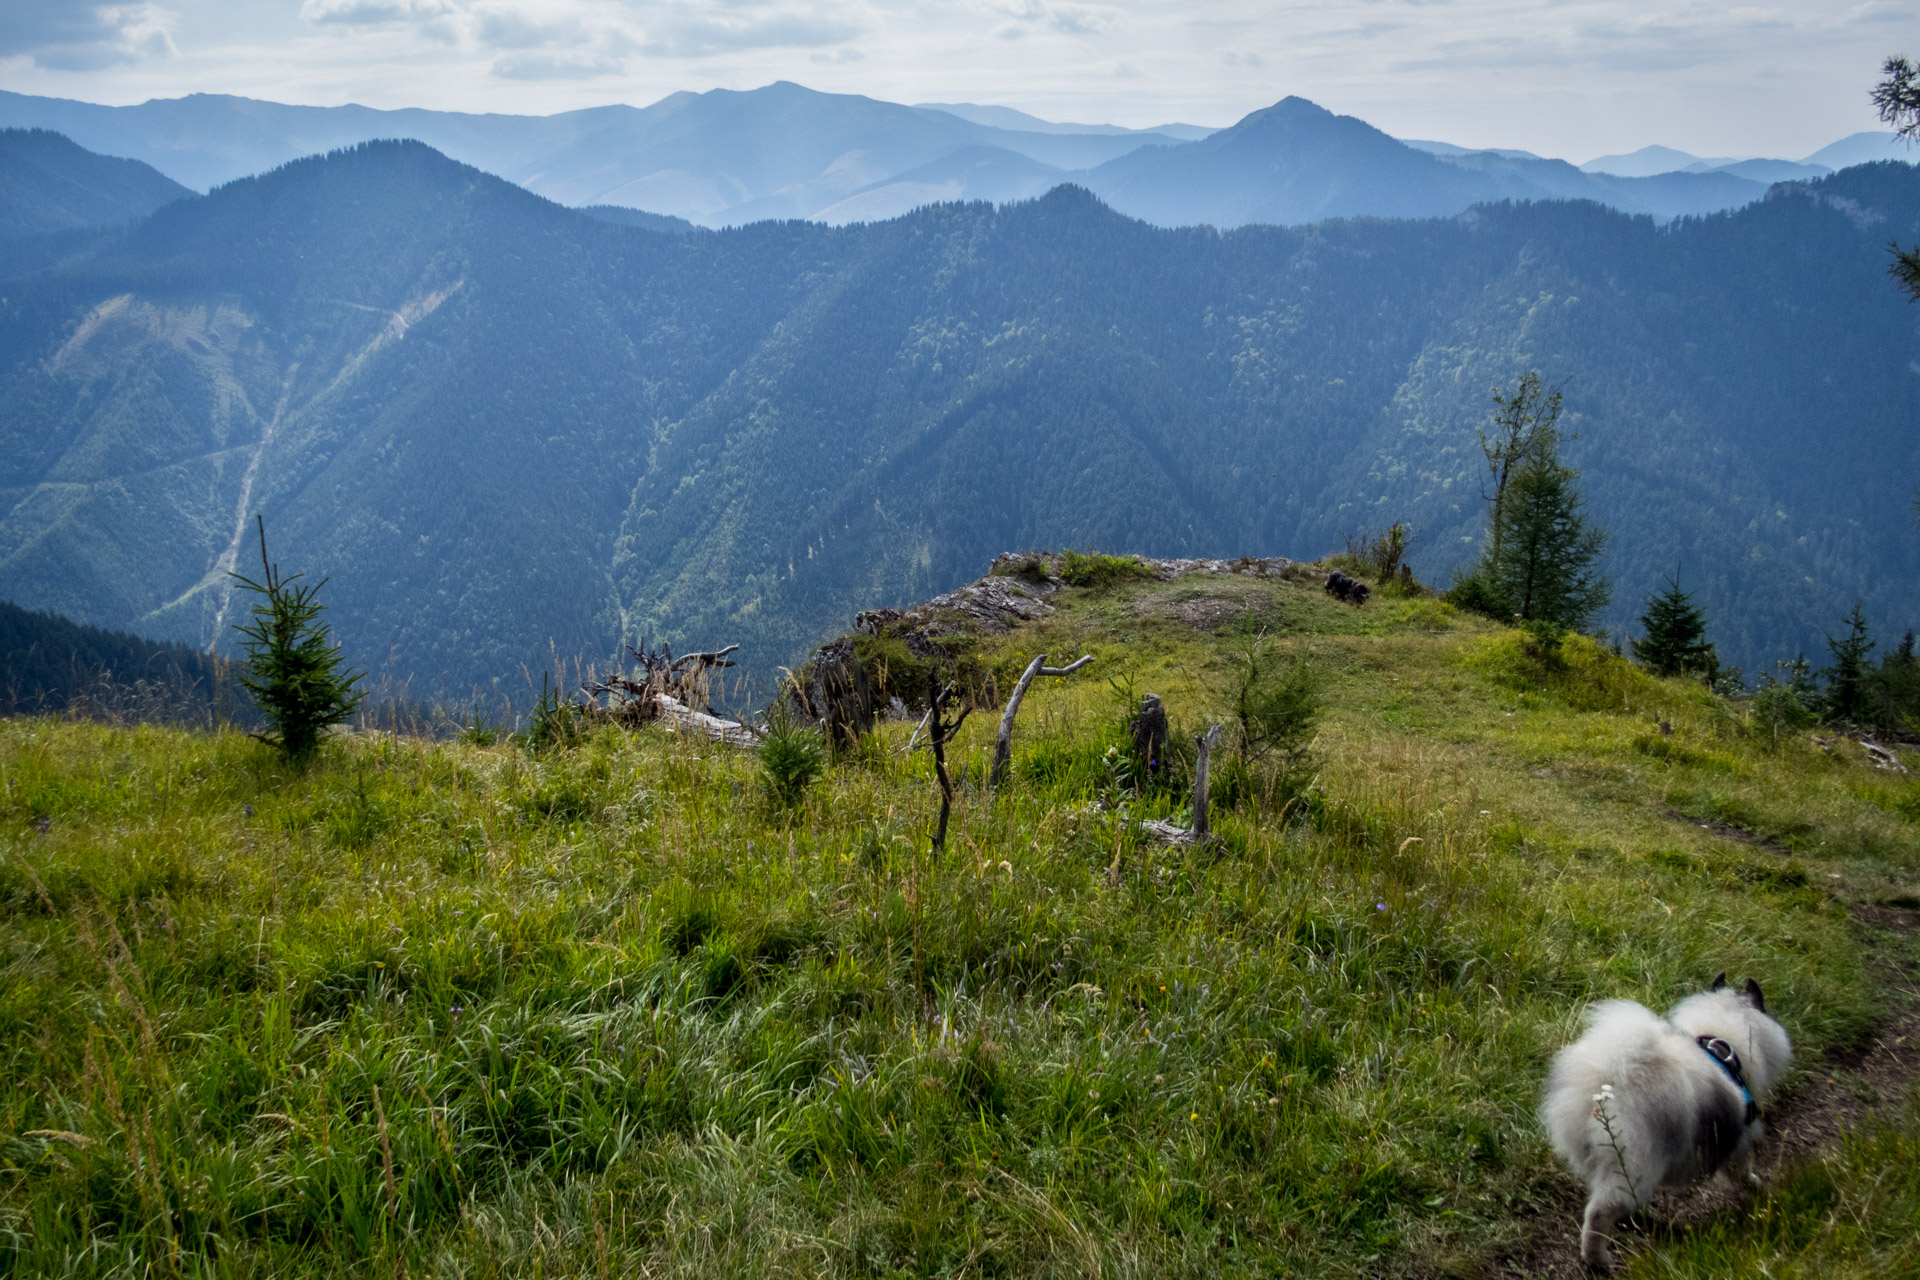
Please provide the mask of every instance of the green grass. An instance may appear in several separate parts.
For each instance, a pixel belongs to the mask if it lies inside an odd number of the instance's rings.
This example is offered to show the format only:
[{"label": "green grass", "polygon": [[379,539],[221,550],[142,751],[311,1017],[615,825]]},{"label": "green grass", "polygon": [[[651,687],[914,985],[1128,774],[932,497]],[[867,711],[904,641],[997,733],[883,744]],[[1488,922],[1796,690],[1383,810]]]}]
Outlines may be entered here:
[{"label": "green grass", "polygon": [[[1021,713],[1011,786],[983,791],[996,717],[973,715],[950,757],[962,787],[946,852],[927,850],[937,800],[926,753],[903,754],[907,724],[844,756],[789,810],[767,797],[754,756],[662,733],[601,730],[563,751],[360,736],[335,742],[303,773],[242,736],[16,718],[0,725],[0,1270],[16,1274],[855,1275],[1374,1275],[1440,1267],[1465,1275],[1574,1225],[1577,1192],[1553,1164],[1531,1115],[1546,1063],[1592,998],[1621,995],[1664,1005],[1722,970],[1759,977],[1806,1059],[1857,1043],[1894,997],[1870,975],[1884,944],[1849,920],[1846,901],[1909,898],[1920,884],[1916,788],[1801,740],[1768,752],[1732,709],[1693,686],[1649,679],[1581,641],[1552,669],[1533,664],[1515,638],[1424,598],[1384,598],[1354,611],[1305,583],[1194,578],[1067,591],[1047,621],[982,643],[975,659],[995,671],[1037,651],[1096,654],[1090,671],[1036,684]],[[1137,819],[1179,812],[1182,797],[1119,795],[1104,753],[1121,741],[1122,689],[1159,692],[1182,733],[1220,712],[1244,617],[1320,672],[1326,701],[1313,798],[1282,813],[1215,812],[1216,845],[1176,851],[1142,840]],[[1811,1276],[1914,1255],[1911,1110],[1784,1180],[1760,1214],[1643,1247],[1633,1265],[1658,1276],[1793,1258]],[[1793,854],[1729,839],[1701,821],[1740,828]]]}]

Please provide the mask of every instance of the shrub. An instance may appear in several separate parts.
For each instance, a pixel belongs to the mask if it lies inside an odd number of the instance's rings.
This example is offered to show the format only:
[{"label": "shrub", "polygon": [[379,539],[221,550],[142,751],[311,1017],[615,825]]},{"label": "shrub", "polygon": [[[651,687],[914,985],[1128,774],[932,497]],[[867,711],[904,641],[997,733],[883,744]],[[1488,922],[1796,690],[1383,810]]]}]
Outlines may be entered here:
[{"label": "shrub", "polygon": [[1069,585],[1087,588],[1102,589],[1124,581],[1152,576],[1152,570],[1137,558],[1106,555],[1094,552],[1082,553],[1068,550],[1064,555],[1061,577]]},{"label": "shrub", "polygon": [[790,808],[798,804],[808,788],[824,770],[827,757],[826,747],[818,732],[798,721],[783,698],[775,702],[769,713],[767,727],[758,749],[764,785],[771,796],[781,806]]},{"label": "shrub", "polygon": [[1502,600],[1483,573],[1477,569],[1467,572],[1456,571],[1452,584],[1445,597],[1447,602],[1458,608],[1505,621],[1510,619]]},{"label": "shrub", "polygon": [[1378,584],[1383,586],[1404,576],[1411,583],[1411,574],[1403,562],[1410,543],[1410,530],[1403,522],[1394,522],[1384,533],[1376,534],[1365,532],[1348,538],[1347,554],[1358,570],[1372,575]]},{"label": "shrub", "polygon": [[[1321,707],[1314,671],[1305,657],[1279,662],[1270,651],[1270,640],[1247,625],[1242,648],[1231,655],[1234,679],[1229,691],[1237,767],[1225,769],[1220,777],[1229,786],[1229,800],[1236,803],[1243,795],[1264,792],[1283,800],[1295,795],[1311,764],[1311,748]],[[1271,775],[1265,788],[1255,784],[1252,775],[1256,767],[1264,764]]]},{"label": "shrub", "polygon": [[530,723],[522,738],[528,750],[537,751],[577,747],[585,738],[584,716],[581,709],[563,698],[558,684],[550,685],[547,675],[543,673],[541,692],[535,705]]},{"label": "shrub", "polygon": [[1761,735],[1769,739],[1770,745],[1777,747],[1782,737],[1811,727],[1818,719],[1816,713],[1804,703],[1799,692],[1791,684],[1773,683],[1759,690],[1752,699],[1751,714],[1754,727]]},{"label": "shrub", "polygon": [[855,654],[866,671],[873,687],[877,704],[884,706],[891,699],[897,697],[910,708],[924,707],[929,682],[940,674],[944,665],[937,657],[917,657],[905,640],[897,636],[855,634],[852,639]]}]

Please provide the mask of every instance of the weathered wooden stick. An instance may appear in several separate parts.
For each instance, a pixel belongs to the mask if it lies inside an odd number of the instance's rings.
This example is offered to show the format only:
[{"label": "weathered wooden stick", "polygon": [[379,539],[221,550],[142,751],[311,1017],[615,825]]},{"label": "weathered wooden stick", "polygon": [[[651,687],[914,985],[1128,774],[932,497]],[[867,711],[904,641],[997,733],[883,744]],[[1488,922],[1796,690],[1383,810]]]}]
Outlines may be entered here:
[{"label": "weathered wooden stick", "polygon": [[926,728],[933,714],[931,707],[918,724],[912,734],[906,747],[908,753],[915,749],[915,745],[921,732]]},{"label": "weathered wooden stick", "polygon": [[1000,786],[1010,762],[1013,727],[1021,703],[1032,681],[1043,667],[1047,655],[1042,651],[1032,659],[1017,682],[1006,705],[998,730],[996,749],[989,776],[990,786]]},{"label": "weathered wooden stick", "polygon": [[1067,666],[1055,668],[1044,666],[1046,653],[1042,652],[1033,658],[1017,683],[1006,706],[999,728],[995,754],[989,777],[990,786],[1000,785],[1010,764],[1013,727],[1018,711],[1032,681],[1036,675],[1064,676],[1080,669],[1092,661],[1092,654],[1085,655]]},{"label": "weathered wooden stick", "polygon": [[1207,733],[1196,736],[1197,752],[1192,808],[1191,839],[1197,842],[1210,838],[1208,807],[1210,798],[1210,752],[1222,733],[1222,726],[1214,725]]}]

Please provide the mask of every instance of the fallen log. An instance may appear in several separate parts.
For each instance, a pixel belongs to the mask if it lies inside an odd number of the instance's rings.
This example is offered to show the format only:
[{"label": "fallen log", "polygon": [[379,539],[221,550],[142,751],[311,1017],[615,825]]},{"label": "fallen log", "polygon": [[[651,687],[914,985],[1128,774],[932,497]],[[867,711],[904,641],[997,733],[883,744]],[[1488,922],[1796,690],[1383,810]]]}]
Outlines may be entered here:
[{"label": "fallen log", "polygon": [[762,732],[743,722],[724,719],[689,707],[667,694],[657,694],[654,699],[658,712],[658,718],[676,731],[701,733],[713,740],[747,750],[758,749]]}]

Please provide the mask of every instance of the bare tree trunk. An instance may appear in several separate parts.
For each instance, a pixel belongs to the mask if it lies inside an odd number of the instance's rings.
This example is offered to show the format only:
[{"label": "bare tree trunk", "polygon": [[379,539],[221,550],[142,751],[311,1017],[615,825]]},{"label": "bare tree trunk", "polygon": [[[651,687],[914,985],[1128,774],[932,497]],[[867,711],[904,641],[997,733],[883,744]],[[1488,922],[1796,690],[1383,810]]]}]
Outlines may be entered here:
[{"label": "bare tree trunk", "polygon": [[1047,655],[1043,652],[1034,657],[1021,676],[1006,706],[999,728],[995,755],[989,775],[990,785],[1000,785],[1010,764],[1013,727],[1018,711],[1031,683],[1036,675],[1063,676],[1073,673],[1091,662],[1092,654],[1085,655],[1065,667],[1051,668],[1043,665]]},{"label": "bare tree trunk", "polygon": [[1196,736],[1197,752],[1192,808],[1191,838],[1196,842],[1207,840],[1210,836],[1208,807],[1210,798],[1210,753],[1222,733],[1221,726],[1215,725],[1207,733]]}]

